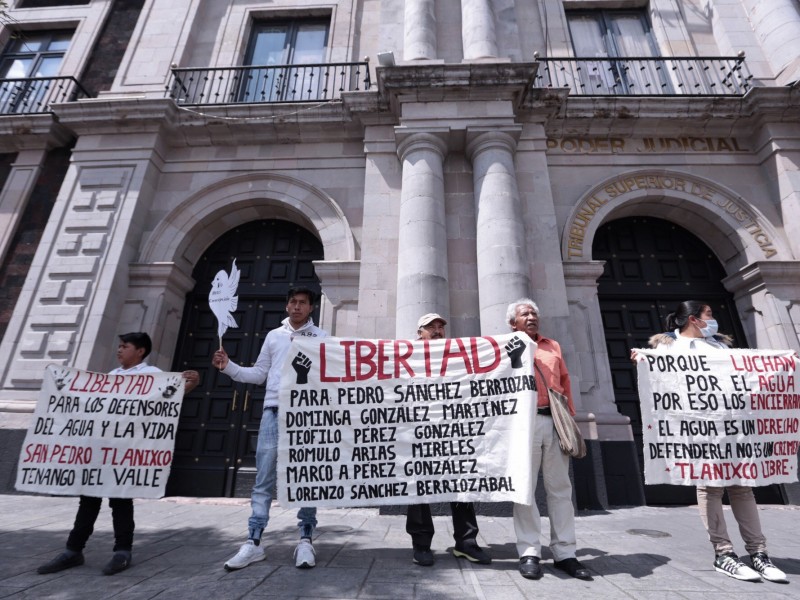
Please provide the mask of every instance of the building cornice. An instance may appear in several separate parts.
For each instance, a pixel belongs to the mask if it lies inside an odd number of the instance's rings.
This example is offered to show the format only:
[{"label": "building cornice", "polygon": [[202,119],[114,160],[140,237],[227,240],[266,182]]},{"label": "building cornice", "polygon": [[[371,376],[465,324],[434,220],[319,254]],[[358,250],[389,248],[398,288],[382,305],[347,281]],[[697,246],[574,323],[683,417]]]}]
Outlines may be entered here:
[{"label": "building cornice", "polygon": [[508,101],[516,103],[520,101],[530,86],[536,72],[536,63],[480,63],[413,64],[387,67],[375,69],[379,92],[395,113],[399,115],[399,106],[407,102],[480,101]]},{"label": "building cornice", "polygon": [[548,130],[568,131],[574,135],[607,135],[611,132],[625,132],[635,130],[639,135],[661,131],[667,125],[672,135],[716,135],[747,134],[768,123],[800,123],[800,89],[792,87],[769,88],[761,87],[752,89],[742,96],[572,96],[566,90],[542,89],[532,90],[523,108],[518,111],[519,117],[547,122]]},{"label": "building cornice", "polygon": [[4,115],[0,117],[0,153],[9,153],[27,150],[49,150],[53,148],[67,146],[74,137],[70,130],[57,121],[51,113],[23,115]]},{"label": "building cornice", "polygon": [[156,133],[163,132],[167,144],[173,146],[219,145],[238,145],[273,140],[283,143],[318,141],[341,141],[344,137],[362,136],[362,126],[350,113],[349,106],[352,102],[297,103],[287,104],[246,104],[187,107],[178,106],[172,99],[137,97],[112,98],[104,97],[60,104],[53,107],[60,123],[79,136]]}]

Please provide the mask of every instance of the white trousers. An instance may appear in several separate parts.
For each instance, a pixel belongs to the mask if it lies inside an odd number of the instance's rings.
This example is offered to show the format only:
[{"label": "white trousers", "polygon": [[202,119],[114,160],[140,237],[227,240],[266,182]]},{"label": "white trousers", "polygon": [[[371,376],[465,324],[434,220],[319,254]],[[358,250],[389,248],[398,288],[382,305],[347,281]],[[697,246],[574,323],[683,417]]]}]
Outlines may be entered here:
[{"label": "white trousers", "polygon": [[[552,417],[537,414],[534,438],[534,445],[531,463],[534,483],[534,493],[539,470],[542,469],[550,524],[550,547],[555,561],[576,557],[576,539],[572,498],[572,487],[569,475],[569,456],[560,449]],[[513,519],[519,556],[532,556],[541,557],[541,517],[535,501],[530,505],[514,504]]]}]

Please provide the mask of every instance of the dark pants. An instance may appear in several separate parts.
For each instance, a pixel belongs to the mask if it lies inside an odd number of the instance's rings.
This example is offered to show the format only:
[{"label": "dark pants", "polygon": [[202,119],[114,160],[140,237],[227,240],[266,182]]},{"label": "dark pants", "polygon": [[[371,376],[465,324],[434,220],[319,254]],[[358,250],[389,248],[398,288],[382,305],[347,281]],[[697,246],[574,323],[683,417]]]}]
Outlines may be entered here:
[{"label": "dark pants", "polygon": [[[407,509],[406,531],[411,535],[412,543],[416,546],[430,547],[434,532],[434,527],[431,514],[430,506],[425,504],[409,505]],[[466,503],[452,502],[450,505],[452,514],[455,543],[462,543],[467,540],[474,540],[479,532],[473,503]]]},{"label": "dark pants", "polygon": [[[81,553],[93,531],[95,523],[102,505],[102,498],[80,496],[80,501],[73,528],[69,535],[66,546],[70,550]],[[131,551],[133,542],[134,524],[134,511],[132,499],[121,499],[109,498],[109,502],[112,512],[112,518],[115,540],[113,551]]]}]

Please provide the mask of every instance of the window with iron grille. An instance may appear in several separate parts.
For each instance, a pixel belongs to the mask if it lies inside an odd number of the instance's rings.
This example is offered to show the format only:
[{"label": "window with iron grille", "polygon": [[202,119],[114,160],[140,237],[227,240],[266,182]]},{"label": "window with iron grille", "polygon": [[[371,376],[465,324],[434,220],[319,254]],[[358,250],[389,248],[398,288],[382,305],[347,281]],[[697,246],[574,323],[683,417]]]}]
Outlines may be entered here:
[{"label": "window with iron grille", "polygon": [[660,61],[643,61],[631,70],[629,61],[610,60],[616,57],[646,59],[661,56],[645,10],[580,10],[566,12],[575,57],[587,59],[581,69],[581,82],[589,93],[641,93],[649,87],[658,86],[663,94],[669,91],[670,83]]},{"label": "window with iron grille", "polygon": [[69,30],[52,30],[50,31],[19,31],[15,33],[0,58],[0,113],[25,112],[41,112],[39,105],[46,103],[51,91],[52,81],[48,79],[58,75],[64,55],[69,47],[73,32]]},{"label": "window with iron grille", "polygon": [[329,26],[329,21],[324,19],[297,19],[299,20],[259,21],[254,24],[245,59],[244,65],[253,67],[243,71],[243,79],[240,94],[240,102],[272,102],[314,100],[320,97],[321,88],[324,84],[326,68],[323,64],[326,58]]}]

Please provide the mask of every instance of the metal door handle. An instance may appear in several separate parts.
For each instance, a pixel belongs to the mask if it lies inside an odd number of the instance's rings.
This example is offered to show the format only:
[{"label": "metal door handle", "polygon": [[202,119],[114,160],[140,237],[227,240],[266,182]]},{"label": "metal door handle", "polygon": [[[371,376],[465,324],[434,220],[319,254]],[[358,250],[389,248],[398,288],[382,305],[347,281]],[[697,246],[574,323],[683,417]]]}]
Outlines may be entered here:
[{"label": "metal door handle", "polygon": [[238,390],[235,390],[233,395],[231,411],[234,412],[236,409],[236,402]]},{"label": "metal door handle", "polygon": [[250,393],[248,388],[246,391],[244,404],[243,411],[244,412],[246,413],[248,405],[249,397]]}]

